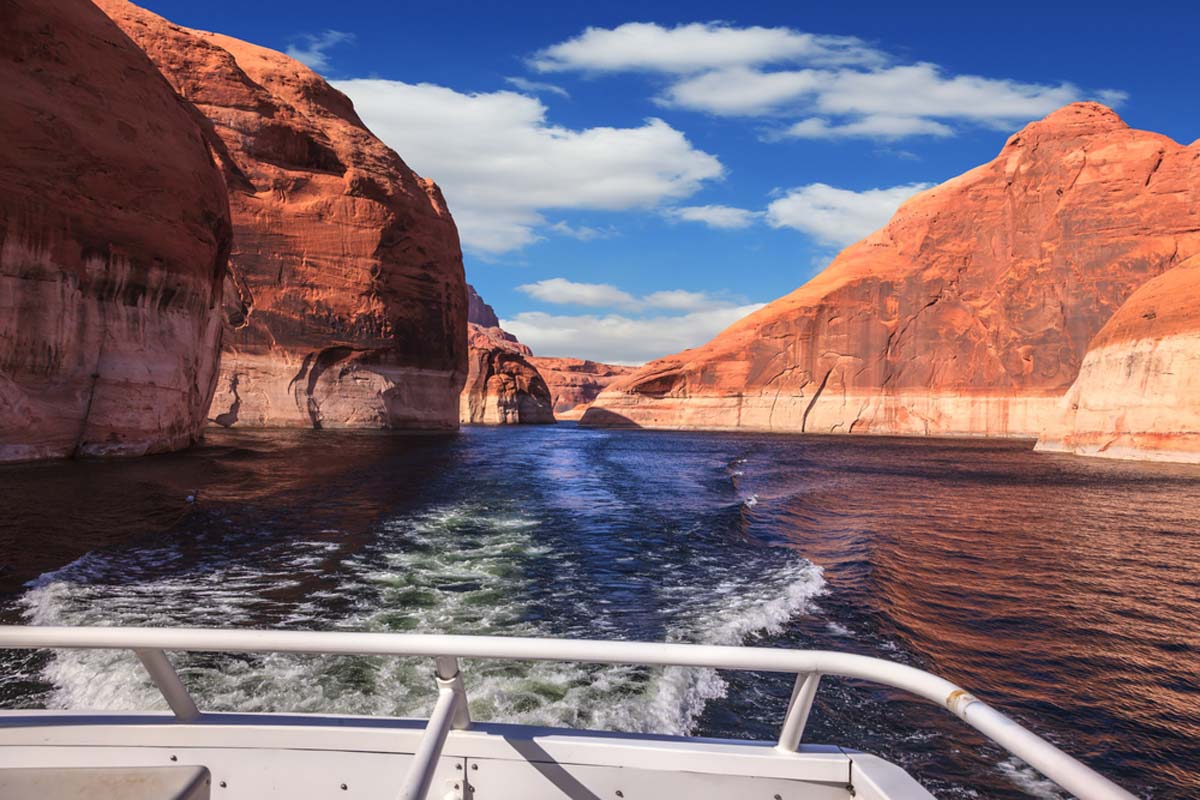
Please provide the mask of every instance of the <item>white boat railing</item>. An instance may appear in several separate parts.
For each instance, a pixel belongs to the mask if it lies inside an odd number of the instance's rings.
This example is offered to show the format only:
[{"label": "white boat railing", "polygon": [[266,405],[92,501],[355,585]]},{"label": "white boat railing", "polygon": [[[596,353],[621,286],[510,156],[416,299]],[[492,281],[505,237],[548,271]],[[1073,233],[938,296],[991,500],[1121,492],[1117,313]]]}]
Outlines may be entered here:
[{"label": "white boat railing", "polygon": [[947,680],[912,667],[872,657],[836,652],[666,643],[415,634],[154,628],[0,626],[0,648],[125,649],[136,653],[180,723],[201,723],[204,718],[163,651],[236,652],[278,652],[435,658],[438,699],[400,796],[409,800],[425,798],[437,759],[450,730],[470,727],[465,690],[457,659],[492,659],[692,667],[796,674],[796,682],[776,748],[783,757],[798,749],[822,674],[859,679],[904,690],[941,706],[1081,800],[1132,800],[1135,796]]}]

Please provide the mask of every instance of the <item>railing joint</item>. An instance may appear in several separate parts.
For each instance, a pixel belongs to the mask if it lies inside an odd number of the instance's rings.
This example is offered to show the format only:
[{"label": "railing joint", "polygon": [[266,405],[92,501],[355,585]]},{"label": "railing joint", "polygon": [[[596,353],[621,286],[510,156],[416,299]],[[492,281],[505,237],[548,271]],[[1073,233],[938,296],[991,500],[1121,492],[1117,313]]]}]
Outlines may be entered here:
[{"label": "railing joint", "polygon": [[134,648],[134,652],[150,675],[152,681],[158,689],[175,715],[177,721],[185,723],[193,722],[200,717],[200,712],[192,698],[163,650],[155,648]]}]

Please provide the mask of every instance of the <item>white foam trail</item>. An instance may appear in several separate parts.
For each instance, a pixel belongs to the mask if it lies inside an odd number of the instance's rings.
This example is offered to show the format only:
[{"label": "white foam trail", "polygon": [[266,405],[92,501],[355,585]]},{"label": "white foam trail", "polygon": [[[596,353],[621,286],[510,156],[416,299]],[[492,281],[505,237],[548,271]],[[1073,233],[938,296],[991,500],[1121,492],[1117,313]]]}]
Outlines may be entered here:
[{"label": "white foam trail", "polygon": [[[667,638],[672,641],[734,646],[744,644],[751,635],[777,635],[792,617],[811,610],[813,599],[823,593],[826,586],[821,569],[804,560],[787,561],[784,566],[750,581],[744,577],[728,578],[712,587],[676,587],[673,600],[696,607],[693,613],[682,615],[689,622]],[[714,669],[670,667],[662,670],[652,682],[650,707],[615,708],[608,715],[608,725],[619,729],[678,734],[693,734],[698,719],[708,701],[726,696],[727,684]]]},{"label": "white foam trail", "polygon": [[[572,557],[554,552],[539,537],[541,522],[530,516],[468,503],[387,521],[374,549],[340,563],[337,591],[317,591],[287,603],[271,599],[281,585],[300,585],[338,545],[327,542],[269,542],[264,548],[287,548],[252,564],[226,557],[219,542],[195,563],[172,546],[108,555],[94,553],[37,580],[21,599],[31,624],[230,626],[255,624],[265,608],[278,610],[279,625],[304,629],[441,632],[538,636],[562,634],[529,609],[533,565]],[[463,667],[473,715],[480,719],[679,734],[692,732],[707,703],[726,694],[726,684],[714,670],[485,661],[471,661]],[[427,714],[434,700],[428,662],[408,659],[281,655],[221,656],[181,653],[176,659],[181,675],[205,708],[216,710],[327,712],[411,716]],[[792,617],[807,611],[826,585],[819,568],[781,548],[766,555],[761,568],[732,571],[715,560],[687,582],[649,583],[663,607],[672,610],[667,640],[738,646],[754,636],[778,634]],[[57,654],[41,676],[55,687],[49,702],[54,706],[95,709],[164,708],[164,704],[133,656],[105,651],[68,651]],[[682,580],[686,570],[666,570],[660,578]],[[330,603],[353,601],[331,619]],[[579,601],[603,606],[607,598],[583,597]],[[709,584],[710,571],[717,571],[723,579]],[[181,564],[163,577],[163,565]],[[255,567],[256,563],[277,565],[274,570]]]},{"label": "white foam trail", "polygon": [[849,628],[842,624],[834,621],[827,622],[827,628],[833,635],[844,637],[848,637],[852,635],[852,633]]},{"label": "white foam trail", "polygon": [[1043,776],[1019,758],[1013,756],[999,763],[997,767],[1002,774],[1019,788],[1030,796],[1044,800],[1067,800],[1068,796],[1063,792],[1051,781]]}]

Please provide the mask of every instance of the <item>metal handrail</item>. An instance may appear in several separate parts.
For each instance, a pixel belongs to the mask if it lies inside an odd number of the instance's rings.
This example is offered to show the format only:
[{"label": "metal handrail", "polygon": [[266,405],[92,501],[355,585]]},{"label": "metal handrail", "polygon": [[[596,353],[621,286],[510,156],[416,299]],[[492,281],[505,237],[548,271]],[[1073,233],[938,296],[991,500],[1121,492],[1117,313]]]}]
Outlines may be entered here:
[{"label": "metal handrail", "polygon": [[[1132,800],[1135,796],[947,680],[915,668],[872,657],[837,652],[688,644],[417,634],[154,628],[0,626],[0,648],[128,649],[138,652],[181,723],[195,707],[170,669],[169,662],[142,655],[145,651],[261,652],[438,657],[439,698],[449,695],[465,700],[459,674],[442,674],[452,658],[628,664],[792,673],[798,677],[777,748],[793,752],[799,744],[821,674],[861,679],[907,691],[945,708],[1081,800]],[[465,703],[438,700],[444,716],[466,726]],[[446,730],[436,731],[429,725],[425,736],[440,735],[444,742]],[[171,675],[162,674],[164,662]]]}]

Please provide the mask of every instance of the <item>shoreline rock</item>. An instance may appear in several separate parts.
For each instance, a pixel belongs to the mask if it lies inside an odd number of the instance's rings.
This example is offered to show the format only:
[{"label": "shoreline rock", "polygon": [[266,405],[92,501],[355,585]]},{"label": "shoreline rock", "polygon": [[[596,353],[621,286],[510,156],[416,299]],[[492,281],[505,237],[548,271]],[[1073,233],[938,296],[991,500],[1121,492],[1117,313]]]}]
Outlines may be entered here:
[{"label": "shoreline rock", "polygon": [[1112,110],[1095,103],[1070,104],[1012,136],[996,159],[909,199],[884,228],[843,251],[828,268],[799,289],[738,322],[701,347],[656,361],[605,389],[583,416],[583,425],[843,433],[1037,437],[1057,412],[1058,400],[1073,383],[1093,337],[1138,287],[1200,251],[1200,142],[1186,147],[1158,134],[1130,129]]},{"label": "shoreline rock", "polygon": [[460,423],[465,424],[502,425],[525,424],[551,424],[555,422],[550,391],[538,370],[531,362],[530,349],[498,327],[487,327],[471,322],[469,326],[469,367],[467,380],[460,397]]},{"label": "shoreline rock", "polygon": [[141,50],[92,3],[17,0],[4,11],[6,56],[0,66],[4,113],[0,118],[0,343],[0,462],[83,456],[133,456],[189,447],[200,438],[215,383],[222,331],[221,290],[231,244],[230,211],[222,178],[190,109]]},{"label": "shoreline rock", "polygon": [[1058,417],[1047,426],[1036,445],[1036,450],[1112,458],[1166,461],[1200,464],[1200,256],[1195,256],[1139,288],[1096,335],[1083,362],[1079,376],[1060,403]]},{"label": "shoreline rock", "polygon": [[418,176],[362,124],[349,99],[307,67],[280,53],[218,34],[187,29],[122,0],[99,0],[99,4],[147,53],[178,92],[198,109],[211,147],[224,168],[232,212],[234,242],[225,296],[228,323],[217,390],[209,416],[216,425],[260,427],[451,429],[457,427],[458,396],[466,374],[466,297],[460,246],[455,226],[437,185]]},{"label": "shoreline rock", "polygon": [[616,380],[634,373],[637,368],[573,358],[544,357],[534,356],[530,360],[544,378],[551,393],[554,412],[557,419],[580,419],[603,389]]}]

